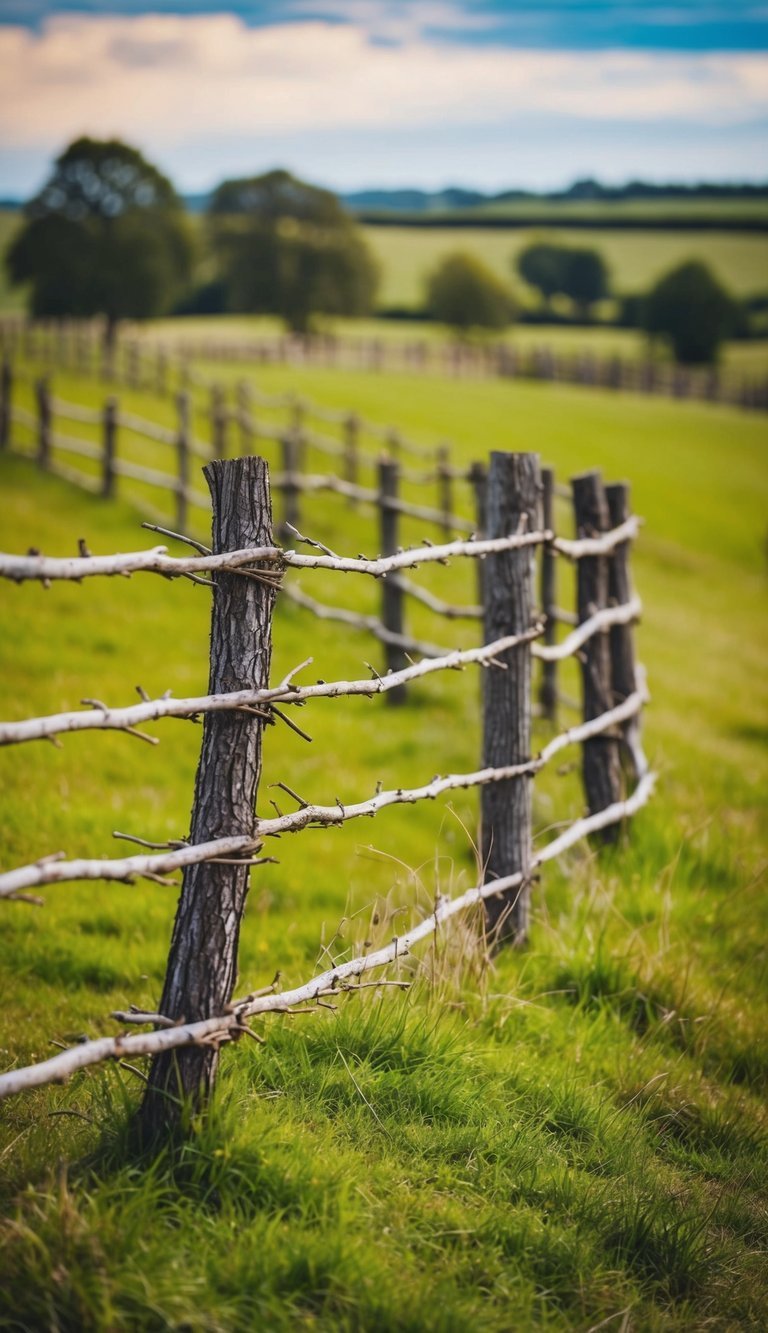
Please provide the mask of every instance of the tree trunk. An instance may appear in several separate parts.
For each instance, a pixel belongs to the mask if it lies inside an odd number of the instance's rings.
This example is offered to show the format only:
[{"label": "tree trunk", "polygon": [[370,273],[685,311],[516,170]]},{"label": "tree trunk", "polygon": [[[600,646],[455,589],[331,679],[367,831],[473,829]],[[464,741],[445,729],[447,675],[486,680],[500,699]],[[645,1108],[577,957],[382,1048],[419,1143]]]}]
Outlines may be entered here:
[{"label": "tree trunk", "polygon": [[[249,883],[248,866],[202,863],[185,869],[159,1012],[173,1019],[191,1021],[221,1014],[232,997],[236,978],[239,935]],[[255,823],[255,803],[261,767],[263,719],[249,712],[205,714],[189,841],[194,844],[224,836],[253,834]],[[209,693],[261,688],[268,685],[271,653],[271,618],[276,592],[266,584],[237,574],[217,573],[212,610]],[[211,461],[204,470],[213,499],[213,551],[272,545],[271,507],[267,464],[258,457]],[[180,1127],[185,1107],[203,1107],[212,1089],[219,1057],[213,1047],[191,1047],[154,1058],[140,1115],[140,1129],[145,1140]]]}]

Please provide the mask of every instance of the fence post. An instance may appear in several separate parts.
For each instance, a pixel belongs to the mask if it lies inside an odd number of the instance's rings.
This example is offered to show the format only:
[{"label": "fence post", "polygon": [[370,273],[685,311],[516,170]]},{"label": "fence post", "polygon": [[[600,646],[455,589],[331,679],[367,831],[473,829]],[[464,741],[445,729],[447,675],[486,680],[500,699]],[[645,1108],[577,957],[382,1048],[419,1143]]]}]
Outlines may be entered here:
[{"label": "fence post", "polygon": [[297,432],[289,431],[280,440],[283,476],[283,520],[280,526],[280,536],[282,541],[292,540],[294,535],[289,531],[289,527],[298,528],[300,524],[300,489],[298,483],[298,477],[300,469],[300,440]]},{"label": "fence post", "polygon": [[[351,484],[356,485],[358,481],[359,471],[358,472],[359,418],[352,412],[344,421],[344,462],[345,480]],[[357,502],[354,497],[349,497],[349,506],[356,506]]]},{"label": "fence post", "polygon": [[[601,734],[584,742],[582,750],[583,781],[589,812],[596,813],[620,799],[620,774],[617,739]],[[609,639],[605,633],[597,633],[590,638],[581,651],[584,721],[591,721],[612,707]],[[600,471],[592,471],[572,479],[572,493],[578,538],[593,537],[610,528],[608,510]],[[608,560],[606,556],[586,556],[577,560],[577,608],[579,624],[608,605]],[[608,826],[600,836],[606,842],[616,841],[620,832],[620,824]]]},{"label": "fence post", "polygon": [[[610,662],[612,702],[614,706],[621,703],[638,688],[639,682],[635,659],[633,625],[613,625],[609,632]],[[630,568],[630,542],[618,545],[609,561],[608,593],[610,604],[621,605],[630,601],[633,592]],[[622,749],[633,778],[636,782],[647,770],[647,764],[640,741],[640,716],[636,715],[622,725]],[[628,483],[614,483],[605,488],[610,522],[612,527],[618,527],[630,517],[630,489]]]},{"label": "fence post", "polygon": [[[540,600],[545,629],[544,642],[548,645],[554,644],[556,639],[556,561],[554,549],[548,544],[541,547],[540,582]],[[557,713],[557,662],[544,660],[541,664],[539,699],[543,717],[554,723]],[[547,467],[542,469],[541,515],[543,529],[553,531],[554,519],[554,469]]]},{"label": "fence post", "polygon": [[[225,1013],[236,981],[239,935],[249,884],[249,865],[246,857],[239,863],[202,863],[185,868],[159,1011],[173,1018],[193,1021]],[[264,718],[254,711],[205,714],[189,841],[195,845],[220,836],[254,836],[255,806],[261,769]],[[212,599],[209,692],[262,688],[268,685],[271,654],[271,623],[276,591],[267,583],[222,572],[214,575],[217,591]],[[246,457],[210,462],[203,470],[213,497],[213,552],[273,545],[267,463],[259,457]],[[215,1046],[196,1046],[160,1055],[153,1060],[138,1123],[146,1139],[178,1127],[184,1114],[183,1098],[203,1106],[212,1089],[219,1060]]]},{"label": "fence post", "polygon": [[[399,512],[387,501],[397,501],[399,487],[399,464],[393,459],[382,459],[379,463],[379,505],[381,554],[385,556],[395,554],[398,549]],[[382,579],[381,619],[386,630],[401,637],[404,632],[404,594],[396,573],[392,573]],[[403,647],[393,643],[385,643],[385,658],[387,671],[396,672],[408,665]],[[402,704],[406,697],[406,686],[400,685],[386,693],[386,701],[392,705]]]},{"label": "fence post", "polygon": [[188,392],[182,392],[177,395],[178,428],[176,445],[177,451],[176,523],[177,530],[181,533],[186,533],[188,507],[187,496],[189,480],[190,399]]},{"label": "fence post", "polygon": [[0,370],[0,450],[9,447],[12,404],[12,392],[13,378],[11,358],[6,354],[3,358]]},{"label": "fence post", "polygon": [[436,466],[438,486],[439,506],[443,516],[442,524],[446,537],[450,539],[453,529],[452,479],[450,465],[450,449],[448,445],[440,445],[436,451]]},{"label": "fence post", "polygon": [[117,477],[114,464],[116,455],[118,416],[118,404],[116,398],[110,397],[104,404],[102,423],[103,443],[101,496],[105,499],[111,499],[115,497]]},{"label": "fence post", "polygon": [[49,383],[44,377],[35,382],[35,393],[38,411],[38,427],[37,460],[39,466],[43,469],[49,468],[50,464],[51,438],[51,405]]},{"label": "fence post", "polygon": [[215,458],[224,458],[226,451],[227,418],[223,388],[219,385],[213,385],[211,391],[211,425],[212,451]]},{"label": "fence post", "polygon": [[[527,880],[531,856],[532,830],[532,777],[522,776],[482,787],[482,860],[485,882],[520,872],[525,876],[520,887],[485,901],[486,923],[496,942],[508,939],[520,944],[527,936],[530,907],[530,886]],[[531,644],[526,642],[499,656],[507,669],[490,669],[484,674],[482,767],[494,767],[527,763],[531,757]],[[533,581],[533,546],[492,554],[486,559],[484,613],[484,642],[523,633],[532,627],[534,610]],[[533,453],[491,453],[487,495],[487,534],[490,539],[536,528],[539,506],[539,458]]]},{"label": "fence post", "polygon": [[[468,479],[473,490],[476,519],[476,528],[475,535],[479,538],[485,537],[487,533],[487,474],[485,465],[481,461],[476,461],[471,464],[468,475]],[[478,605],[483,606],[484,600],[485,561],[477,558],[474,562],[476,574],[477,596]]]}]

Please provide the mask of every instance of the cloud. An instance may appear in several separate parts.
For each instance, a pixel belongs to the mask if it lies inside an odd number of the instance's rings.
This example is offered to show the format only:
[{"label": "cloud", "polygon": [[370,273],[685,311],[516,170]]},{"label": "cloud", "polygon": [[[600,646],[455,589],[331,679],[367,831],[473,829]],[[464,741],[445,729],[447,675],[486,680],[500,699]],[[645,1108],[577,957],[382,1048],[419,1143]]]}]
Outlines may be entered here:
[{"label": "cloud", "polygon": [[163,148],[190,142],[198,135],[244,136],[342,130],[423,128],[434,125],[480,126],[544,114],[572,117],[642,124],[666,119],[716,126],[739,126],[768,114],[768,56],[757,54],[658,54],[624,51],[589,53],[446,44],[416,36],[395,46],[373,42],[359,26],[315,20],[250,29],[233,15],[108,17],[66,15],[49,20],[39,34],[20,27],[0,27],[0,64],[4,72],[0,117],[0,143],[8,148],[54,148],[78,132],[115,133]]}]

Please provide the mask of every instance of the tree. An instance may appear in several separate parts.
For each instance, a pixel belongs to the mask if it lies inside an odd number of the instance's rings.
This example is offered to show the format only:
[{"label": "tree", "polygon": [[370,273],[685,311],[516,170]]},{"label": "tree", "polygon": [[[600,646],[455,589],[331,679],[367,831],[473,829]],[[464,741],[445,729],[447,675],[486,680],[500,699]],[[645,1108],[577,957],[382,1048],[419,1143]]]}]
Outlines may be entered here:
[{"label": "tree", "polygon": [[544,242],[534,242],[521,251],[516,260],[516,267],[523,280],[531,286],[539,290],[547,306],[555,294],[563,291],[564,271],[564,257],[567,253],[563,247]]},{"label": "tree", "polygon": [[180,200],[170,182],[135,149],[117,140],[104,141],[82,138],[72,143],[57,160],[47,184],[25,208],[25,223],[9,249],[6,260],[12,282],[32,284],[31,308],[34,316],[105,316],[107,340],[111,344],[120,318],[144,319],[168,309],[191,273],[192,239]]},{"label": "tree", "polygon": [[334,194],[306,183],[279,169],[256,178],[223,182],[214,193],[209,209],[209,226],[232,310],[279,314],[293,331],[306,332],[315,314],[362,315],[370,312],[378,281],[378,268],[361,234]]},{"label": "tree", "polygon": [[588,248],[566,249],[564,253],[562,284],[560,290],[571,299],[582,317],[588,316],[590,307],[596,302],[605,298],[609,293],[608,270],[604,260],[598,251]]},{"label": "tree", "polygon": [[456,252],[445,257],[427,279],[427,302],[430,313],[436,319],[463,333],[473,327],[495,329],[504,328],[510,323],[514,312],[513,300],[509,289],[492,271],[473,255],[462,252]]},{"label": "tree", "polygon": [[670,340],[677,363],[686,364],[709,364],[715,362],[721,342],[734,330],[738,320],[738,308],[734,300],[718,281],[704,262],[690,259],[658,279],[645,302],[643,325],[651,336],[665,336]]}]

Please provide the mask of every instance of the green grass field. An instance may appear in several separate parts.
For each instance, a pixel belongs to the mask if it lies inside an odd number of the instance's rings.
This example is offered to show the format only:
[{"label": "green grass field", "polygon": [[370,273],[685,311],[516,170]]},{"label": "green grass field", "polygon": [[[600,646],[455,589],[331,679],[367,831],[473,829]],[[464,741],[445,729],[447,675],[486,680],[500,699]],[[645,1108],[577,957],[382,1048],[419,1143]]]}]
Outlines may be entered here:
[{"label": "green grass field", "polygon": [[[765,420],[725,410],[513,383],[473,383],[272,368],[258,374],[263,390],[289,389],[396,424],[426,444],[450,435],[457,458],[469,461],[494,448],[535,449],[565,477],[592,465],[631,480],[636,508],[646,519],[634,566],[646,609],[638,643],[652,690],[645,745],[661,777],[657,796],[614,856],[577,849],[537,887],[531,944],[488,965],[471,921],[440,942],[406,995],[370,992],[333,1013],[263,1024],[269,1044],[225,1051],[218,1106],[182,1149],[150,1162],[137,1159],[125,1127],[141,1083],[126,1069],[99,1070],[1,1106],[0,1328],[32,1330],[435,1329],[763,1329],[768,1314],[766,1093],[768,1089],[765,852],[759,812],[768,786],[765,600]],[[279,864],[254,871],[241,955],[241,988],[265,984],[280,966],[285,985],[310,975],[319,957],[340,957],[367,936],[376,899],[382,940],[402,927],[408,909],[475,882],[476,797],[471,794],[280,842]],[[152,693],[201,691],[206,683],[207,593],[200,587],[139,577],[67,587],[2,587],[2,716],[21,717],[75,705],[84,694],[127,703],[139,683]],[[51,887],[42,910],[6,902],[0,942],[4,1006],[3,1066],[49,1053],[50,1043],[113,1030],[111,1009],[157,1004],[175,896],[156,885]],[[159,839],[186,833],[200,730],[167,722],[152,749],[124,736],[93,734],[1,752],[2,865],[19,864],[60,848],[85,855],[116,854],[113,828]],[[260,810],[269,811],[268,782],[287,781],[307,799],[361,798],[375,789],[474,767],[479,747],[477,679],[470,672],[424,683],[401,711],[361,700],[315,703],[302,714],[311,745],[286,730],[268,732]],[[83,535],[93,551],[127,550],[147,540],[130,502],[137,487],[109,506],[35,470],[27,459],[1,458],[3,549],[72,553]],[[361,674],[374,649],[364,635],[315,621],[287,603],[276,614],[274,677],[313,653],[308,679]],[[329,498],[303,516],[303,527],[344,552],[377,549],[366,517]],[[536,842],[582,810],[576,775],[551,773],[536,787]],[[301,585],[323,599],[374,611],[378,589],[328,577]],[[430,575],[431,588],[458,601],[472,598],[472,572],[458,564]],[[418,608],[413,630],[448,643],[472,639]],[[102,387],[59,376],[60,396],[97,404]],[[169,422],[169,405],[120,391],[124,407]]]},{"label": "green grass field", "polygon": [[423,304],[425,275],[448,253],[465,250],[477,255],[502,278],[513,283],[523,304],[535,304],[535,297],[516,276],[515,256],[534,239],[546,239],[558,244],[594,248],[601,252],[609,266],[613,289],[620,294],[644,291],[664,272],[686,259],[699,258],[708,263],[726,287],[739,297],[768,288],[768,235],[687,231],[627,231],[547,229],[528,230],[517,228],[488,230],[469,226],[456,228],[391,226],[366,226],[365,234],[380,263],[383,277],[378,301],[382,308],[418,308]]}]

